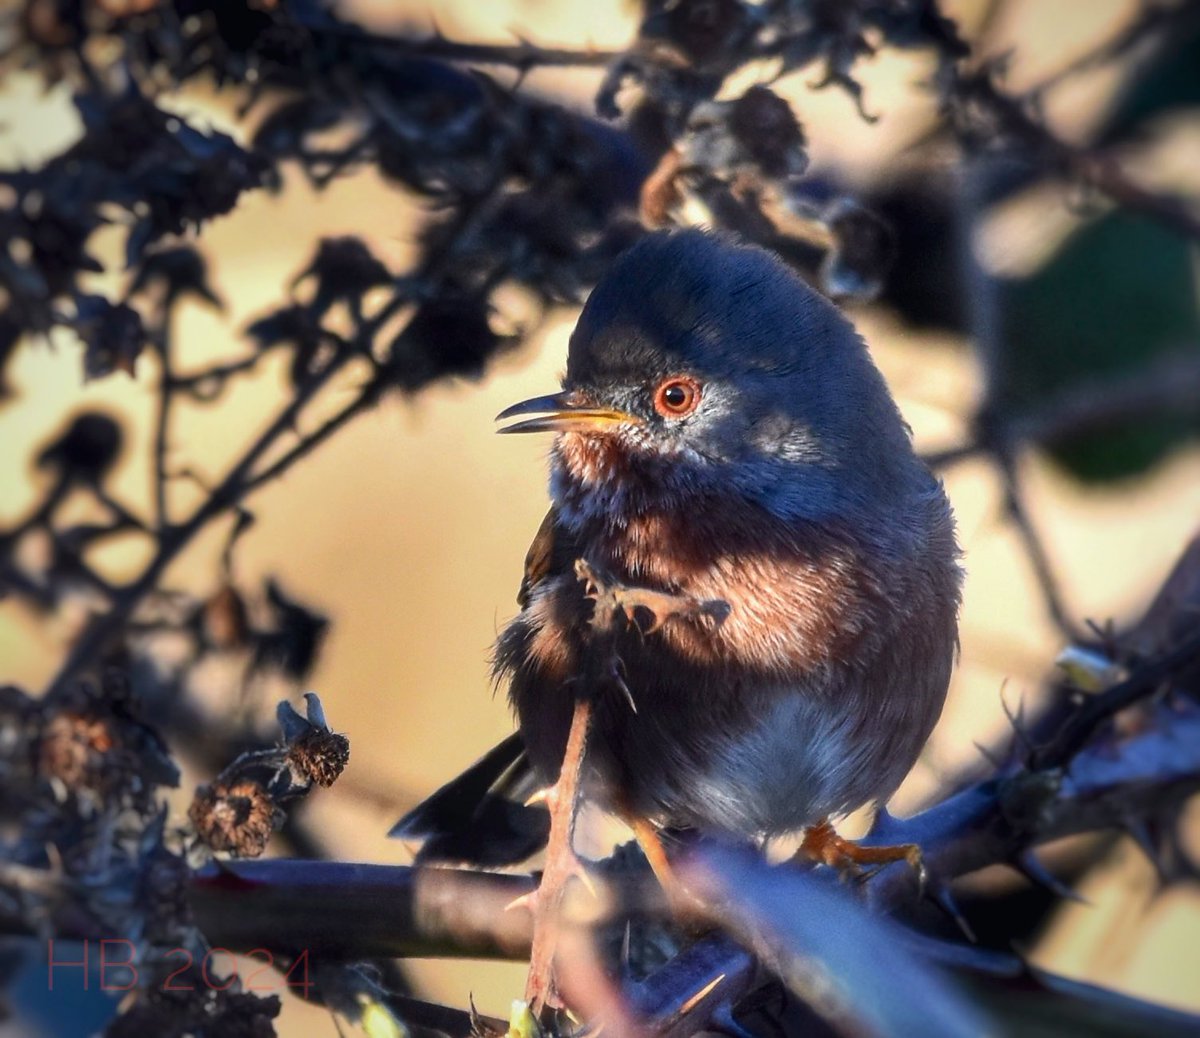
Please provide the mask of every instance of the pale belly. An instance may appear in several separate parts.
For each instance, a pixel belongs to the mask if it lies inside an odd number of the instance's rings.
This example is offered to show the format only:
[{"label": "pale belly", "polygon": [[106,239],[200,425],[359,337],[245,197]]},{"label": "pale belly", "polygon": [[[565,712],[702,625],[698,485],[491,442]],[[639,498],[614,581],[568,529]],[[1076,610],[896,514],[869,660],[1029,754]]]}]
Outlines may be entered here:
[{"label": "pale belly", "polygon": [[[947,651],[944,666],[916,668],[901,640],[880,647],[880,667],[821,667],[783,679],[731,663],[701,664],[679,657],[666,639],[629,630],[604,648],[602,658],[581,633],[587,606],[573,601],[579,591],[564,584],[562,593],[573,597],[551,609],[535,609],[517,618],[501,640],[500,652],[514,662],[510,695],[531,760],[547,782],[558,773],[575,698],[586,693],[594,702],[584,775],[588,794],[608,810],[648,818],[659,824],[750,837],[793,831],[891,794],[914,762],[940,709],[951,660]],[[555,634],[568,667],[548,666],[529,648],[543,632],[537,624],[563,624]],[[628,695],[611,677],[615,651]]]}]

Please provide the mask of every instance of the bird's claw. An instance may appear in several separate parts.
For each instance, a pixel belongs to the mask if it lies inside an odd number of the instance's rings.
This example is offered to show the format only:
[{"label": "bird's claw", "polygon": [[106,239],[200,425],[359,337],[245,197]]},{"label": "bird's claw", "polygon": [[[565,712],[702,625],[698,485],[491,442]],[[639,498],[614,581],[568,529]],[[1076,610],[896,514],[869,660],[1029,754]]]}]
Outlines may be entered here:
[{"label": "bird's claw", "polygon": [[797,853],[797,857],[833,868],[846,877],[868,880],[888,865],[901,861],[906,862],[915,874],[920,891],[924,892],[928,878],[928,873],[920,846],[914,843],[877,846],[865,846],[838,835],[826,820],[807,829],[800,848]]}]

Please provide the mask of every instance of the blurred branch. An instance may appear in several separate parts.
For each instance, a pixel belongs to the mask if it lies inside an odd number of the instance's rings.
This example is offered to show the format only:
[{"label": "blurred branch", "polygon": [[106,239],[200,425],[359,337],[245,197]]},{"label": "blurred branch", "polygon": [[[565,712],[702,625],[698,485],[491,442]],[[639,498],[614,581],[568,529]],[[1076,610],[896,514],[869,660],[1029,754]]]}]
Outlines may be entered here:
[{"label": "blurred branch", "polygon": [[1023,544],[1051,620],[1069,641],[1080,641],[1081,632],[1072,619],[1064,603],[1061,586],[1047,551],[1026,509],[1016,466],[1018,462],[1010,451],[996,453],[994,459],[1001,476],[1004,493],[1004,507]]},{"label": "blurred branch", "polygon": [[169,314],[164,310],[163,319],[160,326],[151,337],[157,350],[160,364],[159,383],[157,390],[157,411],[154,438],[154,486],[155,526],[160,531],[170,525],[167,500],[169,475],[167,469],[167,459],[171,409],[177,387],[173,369],[172,330]]},{"label": "blurred branch", "polygon": [[[973,72],[957,72],[946,95],[947,103],[959,123],[961,135],[968,139],[979,135],[984,146],[992,150],[1014,149],[1032,159],[1048,163],[1066,176],[1095,189],[1123,208],[1156,221],[1173,231],[1193,239],[1200,239],[1200,218],[1187,199],[1145,188],[1132,180],[1119,161],[1108,152],[1068,144],[1027,111],[1030,102],[1004,93],[996,84],[994,67],[985,67]],[[981,136],[973,125],[981,111],[989,124],[989,131]]]},{"label": "blurred branch", "polygon": [[996,441],[1012,445],[1031,444],[1048,447],[1059,446],[1130,421],[1168,413],[1186,417],[1200,415],[1200,361],[1191,352],[1183,351],[1178,354],[1118,380],[1108,378],[1076,386],[1033,414],[991,419],[989,427],[979,430],[975,436],[960,445],[924,453],[923,458],[932,468],[943,468],[975,456],[992,454]]},{"label": "blurred branch", "polygon": [[408,58],[425,58],[473,64],[512,66],[524,72],[535,67],[604,67],[624,52],[593,49],[581,50],[569,48],[546,47],[523,39],[518,44],[484,44],[452,40],[438,32],[423,38],[372,33],[357,27],[346,25],[330,26],[326,24],[321,27],[322,34],[339,36],[350,42]]},{"label": "blurred branch", "polygon": [[[981,438],[988,435],[989,457],[1001,477],[1006,515],[1013,523],[1024,546],[1048,616],[1067,640],[1077,641],[1079,634],[1063,601],[1062,592],[1054,568],[1024,505],[1015,453],[1015,441],[993,436],[997,420],[996,391],[1001,382],[1006,358],[997,284],[984,268],[975,249],[974,234],[985,210],[984,185],[986,177],[986,159],[975,155],[965,166],[956,180],[958,205],[955,225],[957,254],[964,273],[965,293],[974,348],[980,362],[984,395],[974,423]],[[937,467],[927,456],[926,462]]]},{"label": "blurred branch", "polygon": [[1128,679],[1103,692],[1087,697],[1047,745],[1036,748],[1030,756],[1030,769],[1036,771],[1068,767],[1102,725],[1117,714],[1161,690],[1165,682],[1177,674],[1195,667],[1200,661],[1200,633],[1196,633],[1164,656],[1144,664]]},{"label": "blurred branch", "polygon": [[[410,300],[401,284],[386,304],[368,320],[361,322],[352,345],[334,336],[335,352],[324,366],[307,375],[277,415],[184,523],[164,528],[158,539],[158,550],[139,577],[121,589],[108,612],[93,621],[77,641],[50,686],[51,691],[61,689],[101,655],[109,641],[120,632],[144,597],[156,588],[167,566],[209,522],[240,503],[253,491],[281,475],[353,418],[375,404],[388,385],[385,370],[375,363],[369,351],[377,335]],[[261,472],[255,468],[280,439],[291,433],[309,404],[339,371],[355,359],[369,359],[374,373],[348,404]],[[417,279],[431,294],[451,270],[458,243],[475,232],[497,193],[495,187],[457,211],[450,232],[425,254],[423,272]],[[411,328],[420,313],[420,306],[407,323]],[[498,185],[503,179],[503,173],[493,182]]]},{"label": "blurred branch", "polygon": [[534,888],[533,877],[449,869],[277,859],[211,865],[195,874],[187,894],[199,927],[214,942],[234,949],[265,944],[282,949],[320,948],[328,957],[444,957],[520,959],[528,954],[532,928],[528,912],[506,911],[508,904]]},{"label": "blurred branch", "polygon": [[249,494],[282,475],[296,462],[308,455],[351,420],[375,405],[385,388],[380,380],[376,378],[367,383],[353,399],[311,432],[304,435],[276,461],[246,482],[245,493]]},{"label": "blurred branch", "polygon": [[237,360],[215,365],[209,368],[186,375],[177,375],[172,378],[173,388],[187,392],[200,399],[208,399],[219,393],[225,382],[234,375],[253,370],[265,354],[259,351]]},{"label": "blurred branch", "polygon": [[84,669],[97,659],[111,640],[120,632],[144,598],[157,587],[168,566],[176,557],[209,522],[240,502],[254,467],[279,438],[292,430],[304,409],[318,392],[352,357],[344,353],[336,356],[321,370],[313,374],[298,387],[294,395],[187,520],[181,524],[166,527],[159,536],[157,551],[140,575],[120,590],[109,611],[91,622],[74,645],[49,687],[50,693],[63,689]]},{"label": "blurred branch", "polygon": [[1038,98],[1071,77],[1128,56],[1148,41],[1170,35],[1176,39],[1192,30],[1200,17],[1200,10],[1194,4],[1172,0],[1142,0],[1137,16],[1129,21],[1114,35],[1041,80],[1029,93]]}]

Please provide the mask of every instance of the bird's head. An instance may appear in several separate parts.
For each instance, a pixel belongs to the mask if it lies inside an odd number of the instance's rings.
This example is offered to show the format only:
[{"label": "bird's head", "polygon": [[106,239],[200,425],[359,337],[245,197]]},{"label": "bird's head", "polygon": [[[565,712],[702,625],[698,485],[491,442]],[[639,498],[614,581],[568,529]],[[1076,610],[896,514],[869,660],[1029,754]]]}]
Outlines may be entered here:
[{"label": "bird's head", "polygon": [[628,504],[660,496],[676,503],[695,493],[735,492],[780,513],[813,518],[891,499],[920,472],[903,422],[860,337],[838,310],[767,251],[696,231],[652,234],[624,254],[591,294],[572,337],[562,392],[518,403],[497,417],[521,419],[500,432],[556,431],[555,476],[603,498],[609,508],[618,495]]}]

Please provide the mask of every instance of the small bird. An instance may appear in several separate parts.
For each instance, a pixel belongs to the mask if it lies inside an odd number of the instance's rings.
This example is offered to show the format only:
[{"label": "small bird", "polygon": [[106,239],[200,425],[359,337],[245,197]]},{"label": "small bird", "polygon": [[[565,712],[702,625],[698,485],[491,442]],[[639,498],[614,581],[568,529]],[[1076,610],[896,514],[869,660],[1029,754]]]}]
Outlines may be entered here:
[{"label": "small bird", "polygon": [[[862,339],[840,311],[767,251],[696,230],[649,234],[620,257],[590,296],[572,336],[562,392],[516,404],[498,417],[521,419],[501,432],[554,432],[550,469],[551,508],[528,554],[518,613],[499,635],[494,660],[496,678],[507,685],[527,757],[543,783],[559,777],[578,703],[588,703],[586,754],[578,777],[584,795],[630,821],[640,838],[679,828],[743,840],[806,830],[806,847],[820,860],[889,860],[876,849],[865,859],[828,822],[867,803],[885,803],[912,767],[942,710],[956,651],[961,572],[952,512],[943,488],[914,452],[908,429]],[[520,752],[513,743],[495,762],[508,768]]]}]

